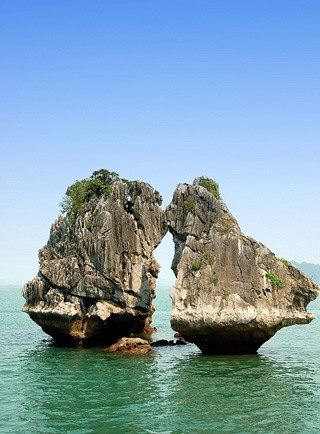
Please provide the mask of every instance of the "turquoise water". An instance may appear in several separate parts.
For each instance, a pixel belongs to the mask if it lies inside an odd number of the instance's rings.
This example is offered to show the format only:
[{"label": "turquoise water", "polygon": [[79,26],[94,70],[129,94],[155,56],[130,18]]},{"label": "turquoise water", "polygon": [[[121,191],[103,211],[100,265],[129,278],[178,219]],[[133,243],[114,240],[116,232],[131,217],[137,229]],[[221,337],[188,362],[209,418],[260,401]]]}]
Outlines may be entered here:
[{"label": "turquoise water", "polygon": [[[203,356],[194,345],[155,348],[155,355],[139,356],[126,356],[106,353],[101,349],[79,349],[57,348],[52,346],[50,338],[21,311],[23,300],[20,294],[21,288],[1,288],[0,296],[0,433],[7,433],[224,433],[318,433],[320,429],[320,346],[319,342],[320,320],[316,319],[310,325],[290,327],[281,331],[261,348],[257,356]],[[168,321],[171,304],[168,296],[169,288],[158,288],[157,309],[153,322],[159,329],[156,338],[173,338]],[[320,300],[312,303],[309,309],[318,316],[320,312]]]}]

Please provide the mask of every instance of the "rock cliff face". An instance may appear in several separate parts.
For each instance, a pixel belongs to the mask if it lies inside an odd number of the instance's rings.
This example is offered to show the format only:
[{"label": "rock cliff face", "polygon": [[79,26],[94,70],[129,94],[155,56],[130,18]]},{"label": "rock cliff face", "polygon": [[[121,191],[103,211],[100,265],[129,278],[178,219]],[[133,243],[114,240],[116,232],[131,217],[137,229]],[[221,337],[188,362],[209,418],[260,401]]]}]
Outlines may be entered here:
[{"label": "rock cliff face", "polygon": [[179,184],[166,211],[168,225],[175,244],[175,255],[171,266],[177,277],[172,293],[173,306],[171,321],[172,328],[182,334],[187,340],[196,344],[206,354],[253,353],[282,327],[297,324],[309,323],[315,316],[306,311],[306,305],[318,295],[318,287],[298,270],[284,260],[279,259],[265,246],[242,233],[236,221],[220,198],[217,183],[207,178],[197,178],[193,185]]},{"label": "rock cliff face", "polygon": [[[152,301],[155,295],[155,283],[160,268],[153,256],[153,251],[167,232],[164,213],[160,207],[162,199],[159,193],[146,183],[132,182],[129,195],[128,184],[118,178],[108,186],[108,195],[94,194],[73,212],[69,212],[66,217],[60,216],[52,226],[48,244],[39,251],[40,268],[38,275],[24,287],[23,294],[26,300],[23,310],[50,335],[58,342],[69,343],[113,343],[120,337],[142,332],[150,327],[151,316],[153,312]],[[102,185],[96,178],[88,187],[98,189]],[[76,200],[81,192],[75,189],[73,193]],[[81,181],[75,187],[82,187]]]}]

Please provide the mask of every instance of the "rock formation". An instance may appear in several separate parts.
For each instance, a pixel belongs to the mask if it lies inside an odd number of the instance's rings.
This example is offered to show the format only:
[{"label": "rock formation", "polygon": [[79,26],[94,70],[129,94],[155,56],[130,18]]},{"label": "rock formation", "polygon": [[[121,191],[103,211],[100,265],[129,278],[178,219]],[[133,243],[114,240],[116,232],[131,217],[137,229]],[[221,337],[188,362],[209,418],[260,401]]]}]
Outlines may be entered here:
[{"label": "rock formation", "polygon": [[308,323],[315,317],[306,311],[307,304],[316,298],[319,289],[314,283],[286,261],[278,258],[262,244],[243,234],[236,221],[220,198],[217,183],[205,177],[195,179],[193,185],[179,184],[166,211],[169,230],[173,236],[175,251],[172,268],[177,278],[172,292],[173,306],[171,317],[171,326],[187,340],[196,344],[205,354],[222,354],[255,353],[259,347],[284,326]]},{"label": "rock formation", "polygon": [[129,338],[123,337],[113,344],[106,349],[107,352],[114,353],[122,353],[127,355],[146,354],[151,354],[153,351],[149,341],[144,339],[138,338]]},{"label": "rock formation", "polygon": [[152,301],[155,295],[155,283],[160,268],[153,256],[153,251],[167,232],[164,213],[160,207],[162,199],[159,193],[146,183],[122,180],[114,173],[102,170],[95,172],[91,178],[77,182],[69,188],[63,204],[68,215],[60,217],[52,226],[48,243],[39,253],[40,269],[37,277],[25,285],[23,292],[26,302],[23,309],[45,332],[53,337],[57,342],[83,344],[87,343],[110,344],[124,336],[145,331],[149,328],[153,310]]},{"label": "rock formation", "polygon": [[[159,267],[152,253],[169,229],[175,244],[175,253],[172,266],[177,278],[172,292],[173,308],[170,323],[180,338],[194,343],[205,353],[253,353],[280,329],[287,325],[309,323],[315,317],[306,311],[306,305],[318,295],[319,287],[285,260],[277,258],[268,248],[242,233],[236,221],[220,198],[217,183],[205,177],[197,178],[192,185],[179,184],[165,213],[160,206],[163,198],[148,184],[138,181],[130,182],[121,178],[115,173],[100,169],[91,176],[70,186],[61,205],[63,213],[52,226],[48,243],[39,253],[40,266],[38,276],[25,285],[23,292],[26,301],[23,310],[59,343],[113,345],[118,339],[151,330],[152,303]],[[128,341],[120,341],[120,347],[128,348]]]}]

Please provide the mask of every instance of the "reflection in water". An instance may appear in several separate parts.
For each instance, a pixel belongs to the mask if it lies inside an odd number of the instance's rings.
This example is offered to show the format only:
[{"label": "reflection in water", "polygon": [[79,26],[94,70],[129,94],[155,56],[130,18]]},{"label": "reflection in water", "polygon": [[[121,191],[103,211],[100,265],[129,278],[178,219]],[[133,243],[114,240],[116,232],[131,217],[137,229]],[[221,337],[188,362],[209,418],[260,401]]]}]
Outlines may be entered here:
[{"label": "reflection in water", "polygon": [[[106,425],[112,431],[117,421],[125,418],[126,424],[130,424],[130,417],[136,417],[135,413],[139,412],[139,404],[143,405],[147,397],[140,381],[144,369],[148,369],[148,365],[152,364],[152,357],[122,357],[117,355],[107,354],[98,349],[88,349],[82,350],[55,348],[48,348],[47,351],[29,353],[24,369],[28,382],[22,389],[27,405],[27,417],[33,416],[35,426],[39,424],[38,415],[41,415],[43,430],[37,432],[47,432],[46,428],[54,427],[59,432],[105,432]],[[32,384],[37,386],[37,395],[32,389]]]},{"label": "reflection in water", "polygon": [[4,339],[0,340],[0,388],[2,396],[0,403],[0,433],[59,433],[64,432],[77,434],[96,433],[269,433],[318,433],[320,426],[320,377],[318,372],[319,326],[317,320],[307,326],[292,327],[280,332],[260,349],[259,355],[241,356],[202,356],[194,345],[155,348],[155,355],[139,356],[124,356],[106,353],[101,349],[93,348],[89,349],[61,348],[52,346],[49,339],[25,316],[16,310],[8,308],[2,312],[3,322],[1,332]]},{"label": "reflection in water", "polygon": [[136,433],[141,432],[246,432],[283,433],[289,430],[293,433],[312,432],[315,426],[320,426],[319,406],[320,400],[317,394],[316,373],[312,368],[301,369],[298,365],[286,366],[264,355],[224,357],[220,356],[202,356],[192,344],[184,347],[157,348],[155,356],[124,356],[105,353],[97,349],[74,350],[70,349],[45,348],[39,351],[29,351],[24,358],[23,368],[25,381],[21,388],[23,405],[20,416],[28,429],[37,432],[74,432],[79,433],[124,431]]},{"label": "reflection in water", "polygon": [[192,357],[182,362],[177,373],[180,379],[175,388],[173,399],[178,405],[179,416],[183,418],[183,423],[192,425],[195,430],[209,430],[236,432],[288,432],[288,426],[291,432],[301,433],[306,429],[305,422],[306,413],[310,413],[308,417],[320,422],[317,410],[311,407],[314,402],[314,392],[316,385],[313,379],[315,373],[309,370],[302,372],[297,368],[287,368],[267,358],[256,355],[244,357]]}]

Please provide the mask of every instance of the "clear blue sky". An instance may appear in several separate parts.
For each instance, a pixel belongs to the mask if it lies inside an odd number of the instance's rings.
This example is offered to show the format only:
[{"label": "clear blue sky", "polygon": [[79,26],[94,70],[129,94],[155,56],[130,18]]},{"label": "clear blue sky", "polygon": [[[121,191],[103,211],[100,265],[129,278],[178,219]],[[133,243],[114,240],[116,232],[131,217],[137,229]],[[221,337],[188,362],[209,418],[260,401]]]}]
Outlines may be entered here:
[{"label": "clear blue sky", "polygon": [[[0,280],[22,283],[32,278],[38,271],[37,250],[46,243],[51,225],[58,215],[60,201],[68,185],[91,174],[93,170],[104,168],[115,171],[125,178],[145,180],[162,192],[166,206],[178,182],[192,182],[198,175],[207,175],[217,180],[224,200],[245,233],[264,243],[279,256],[300,261],[320,263],[319,157],[320,153],[320,2],[316,0],[193,0],[132,0],[128,1],[82,0],[0,0],[0,138],[1,148],[0,171],[1,190],[0,255]],[[162,266],[162,277],[171,278],[172,245],[169,236],[157,253]]]}]

